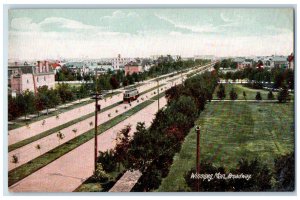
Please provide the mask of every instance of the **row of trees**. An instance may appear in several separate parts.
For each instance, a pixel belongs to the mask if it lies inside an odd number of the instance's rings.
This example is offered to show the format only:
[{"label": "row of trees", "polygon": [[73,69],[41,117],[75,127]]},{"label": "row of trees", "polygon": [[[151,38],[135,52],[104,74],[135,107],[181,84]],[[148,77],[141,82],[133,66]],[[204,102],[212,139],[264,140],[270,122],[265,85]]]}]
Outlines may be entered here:
[{"label": "row of trees", "polygon": [[128,135],[130,127],[126,127],[121,131],[114,151],[104,153],[100,159],[104,170],[111,170],[120,165],[124,166],[127,169],[137,169],[141,170],[143,174],[133,190],[138,191],[149,191],[158,187],[163,177],[167,176],[174,154],[180,150],[181,144],[189,130],[194,126],[194,122],[204,108],[207,101],[211,100],[213,92],[217,84],[217,78],[215,74],[208,72],[201,75],[196,76],[186,80],[183,85],[176,86],[166,91],[166,97],[169,105],[164,109],[159,110],[150,128],[147,130],[144,123],[138,123],[133,138]]},{"label": "row of trees", "polygon": [[[216,192],[223,192],[228,191],[235,192],[239,192],[278,191],[294,191],[295,185],[295,167],[294,152],[281,156],[280,156],[274,160],[274,170],[271,170],[268,165],[264,164],[261,160],[257,159],[250,161],[246,159],[241,159],[238,163],[236,167],[227,171],[225,166],[215,167],[211,162],[207,161],[202,161],[200,165],[200,174],[230,174],[228,173],[237,174],[250,174],[251,176],[250,180],[240,179],[219,179],[215,177],[210,181],[202,179],[198,179],[200,184],[199,191]],[[193,168],[186,173],[184,177],[186,182],[189,187],[188,191],[197,191],[197,179],[191,178],[196,172],[195,168]]]},{"label": "row of trees", "polygon": [[[284,85],[280,90],[277,96],[277,101],[278,99],[279,103],[284,103],[290,100],[290,95],[287,87]],[[221,100],[225,99],[226,95],[226,93],[225,88],[223,84],[220,84],[217,92],[217,96],[219,100]],[[238,97],[238,95],[234,88],[232,88],[229,94],[231,100],[236,100]],[[275,98],[273,93],[272,90],[270,90],[267,96],[268,100],[274,100]],[[257,101],[262,100],[262,97],[260,92],[257,92],[255,98]],[[247,100],[247,95],[245,91],[243,91],[243,94],[244,100]]]},{"label": "row of trees", "polygon": [[256,88],[262,88],[263,85],[262,82],[273,82],[272,87],[275,88],[279,88],[283,86],[283,85],[287,85],[289,89],[294,89],[294,71],[290,69],[274,68],[270,69],[272,70],[267,69],[257,68],[245,68],[245,69],[233,72],[221,73],[219,73],[219,77],[224,79],[227,80],[231,79],[231,80],[235,81],[238,79],[247,79],[254,82],[252,86]]},{"label": "row of trees", "polygon": [[89,96],[90,94],[90,90],[94,87],[89,84],[83,84],[79,87],[73,87],[68,84],[64,83],[59,83],[55,89],[51,88],[47,86],[38,87],[36,96],[33,92],[27,90],[21,94],[17,94],[16,97],[8,96],[8,117],[10,121],[18,117],[23,116],[27,117],[28,114],[33,114],[35,113],[39,115],[42,110],[46,109],[48,115],[48,109],[52,108],[56,108],[59,104],[64,103]]}]

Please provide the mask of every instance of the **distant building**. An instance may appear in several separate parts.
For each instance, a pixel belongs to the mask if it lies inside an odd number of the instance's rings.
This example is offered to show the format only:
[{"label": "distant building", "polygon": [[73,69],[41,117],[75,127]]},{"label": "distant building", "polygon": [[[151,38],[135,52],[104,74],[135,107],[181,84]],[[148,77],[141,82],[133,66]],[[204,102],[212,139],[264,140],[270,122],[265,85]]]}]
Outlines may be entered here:
[{"label": "distant building", "polygon": [[288,57],[288,68],[290,69],[294,69],[294,55],[292,52]]},{"label": "distant building", "polygon": [[140,65],[136,62],[130,61],[132,62],[130,62],[126,64],[124,70],[125,68],[125,75],[132,75],[133,73],[137,73],[142,72],[142,66]]},{"label": "distant building", "polygon": [[210,61],[214,60],[214,56],[212,55],[195,55],[194,57],[194,61],[199,60],[210,60]]},{"label": "distant building", "polygon": [[233,62],[236,63],[236,68],[239,69],[243,69],[249,67],[253,66],[252,65],[252,62],[247,61],[245,60],[247,59],[243,58],[237,57],[239,58],[235,58],[234,57]]},{"label": "distant building", "polygon": [[118,57],[111,60],[111,64],[113,69],[116,70],[124,69],[124,66],[131,61],[134,61],[134,59],[130,58],[121,58],[121,56],[122,55],[118,54]]},{"label": "distant building", "polygon": [[14,93],[18,94],[23,92],[28,89],[30,91],[36,92],[39,87],[46,85],[50,88],[53,88],[55,85],[55,77],[53,69],[49,65],[48,61],[44,61],[44,62],[39,61],[38,60],[37,65],[27,65],[25,62],[24,65],[11,66],[7,67],[9,68],[9,78],[11,90],[12,93]]},{"label": "distant building", "polygon": [[283,56],[274,56],[271,61],[270,65],[273,69],[274,67],[278,68],[287,68],[288,66],[288,61],[287,57]]}]

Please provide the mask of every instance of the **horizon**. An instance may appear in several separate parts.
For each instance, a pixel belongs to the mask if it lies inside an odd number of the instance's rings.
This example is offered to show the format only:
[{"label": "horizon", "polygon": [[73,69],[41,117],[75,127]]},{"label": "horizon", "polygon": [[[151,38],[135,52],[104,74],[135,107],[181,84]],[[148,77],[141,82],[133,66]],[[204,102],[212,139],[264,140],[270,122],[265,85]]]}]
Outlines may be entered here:
[{"label": "horizon", "polygon": [[294,52],[294,14],[292,8],[257,8],[253,9],[239,8],[199,8],[195,9],[25,9],[15,9],[9,10],[9,60],[61,59],[96,59],[115,58],[119,53],[123,57],[149,57],[153,55],[180,55],[184,58],[199,55],[213,55],[217,57],[244,57],[268,55],[288,55]]}]

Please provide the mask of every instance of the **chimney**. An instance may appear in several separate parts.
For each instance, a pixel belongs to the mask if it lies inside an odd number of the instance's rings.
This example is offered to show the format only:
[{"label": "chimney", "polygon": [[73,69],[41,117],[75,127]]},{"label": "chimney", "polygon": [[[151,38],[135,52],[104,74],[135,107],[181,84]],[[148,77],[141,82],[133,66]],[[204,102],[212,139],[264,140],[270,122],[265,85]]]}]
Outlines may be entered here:
[{"label": "chimney", "polygon": [[46,72],[49,72],[49,62],[48,61],[44,61],[45,68]]},{"label": "chimney", "polygon": [[39,67],[43,66],[42,65],[41,61],[37,61],[37,66]]}]

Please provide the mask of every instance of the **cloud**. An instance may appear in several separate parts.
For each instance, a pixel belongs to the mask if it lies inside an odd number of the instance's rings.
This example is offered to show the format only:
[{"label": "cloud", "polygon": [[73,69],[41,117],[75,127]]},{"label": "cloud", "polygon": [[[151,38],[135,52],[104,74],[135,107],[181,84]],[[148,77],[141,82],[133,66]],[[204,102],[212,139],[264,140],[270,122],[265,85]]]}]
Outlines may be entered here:
[{"label": "cloud", "polygon": [[178,22],[176,22],[173,20],[161,15],[155,14],[156,17],[167,22],[171,24],[176,28],[182,29],[190,31],[194,33],[206,33],[219,32],[218,28],[212,25],[213,24],[198,25],[194,25],[186,24]]},{"label": "cloud", "polygon": [[12,19],[11,24],[11,28],[16,30],[29,31],[34,31],[39,30],[39,25],[37,23],[33,23],[31,18],[25,17],[21,17],[23,18],[16,18]]},{"label": "cloud", "polygon": [[233,20],[228,17],[223,13],[221,13],[220,16],[223,21],[227,23],[228,22],[232,22],[235,20]]},{"label": "cloud", "polygon": [[103,27],[97,26],[88,25],[75,20],[65,19],[67,18],[55,17],[49,17],[38,23],[34,23],[31,18],[26,17],[22,17],[24,18],[16,18],[12,19],[11,23],[11,27],[13,30],[24,31],[36,31],[51,30],[55,31],[64,30],[71,30],[69,31],[78,30],[103,30]]},{"label": "cloud", "polygon": [[73,29],[82,30],[92,30],[99,29],[100,27],[84,24],[80,22],[77,21],[64,18],[54,17],[50,17],[48,18],[47,18],[41,22],[39,24],[40,27],[49,26],[54,27],[52,28],[58,27],[67,28],[65,29],[70,29],[75,30]]}]

